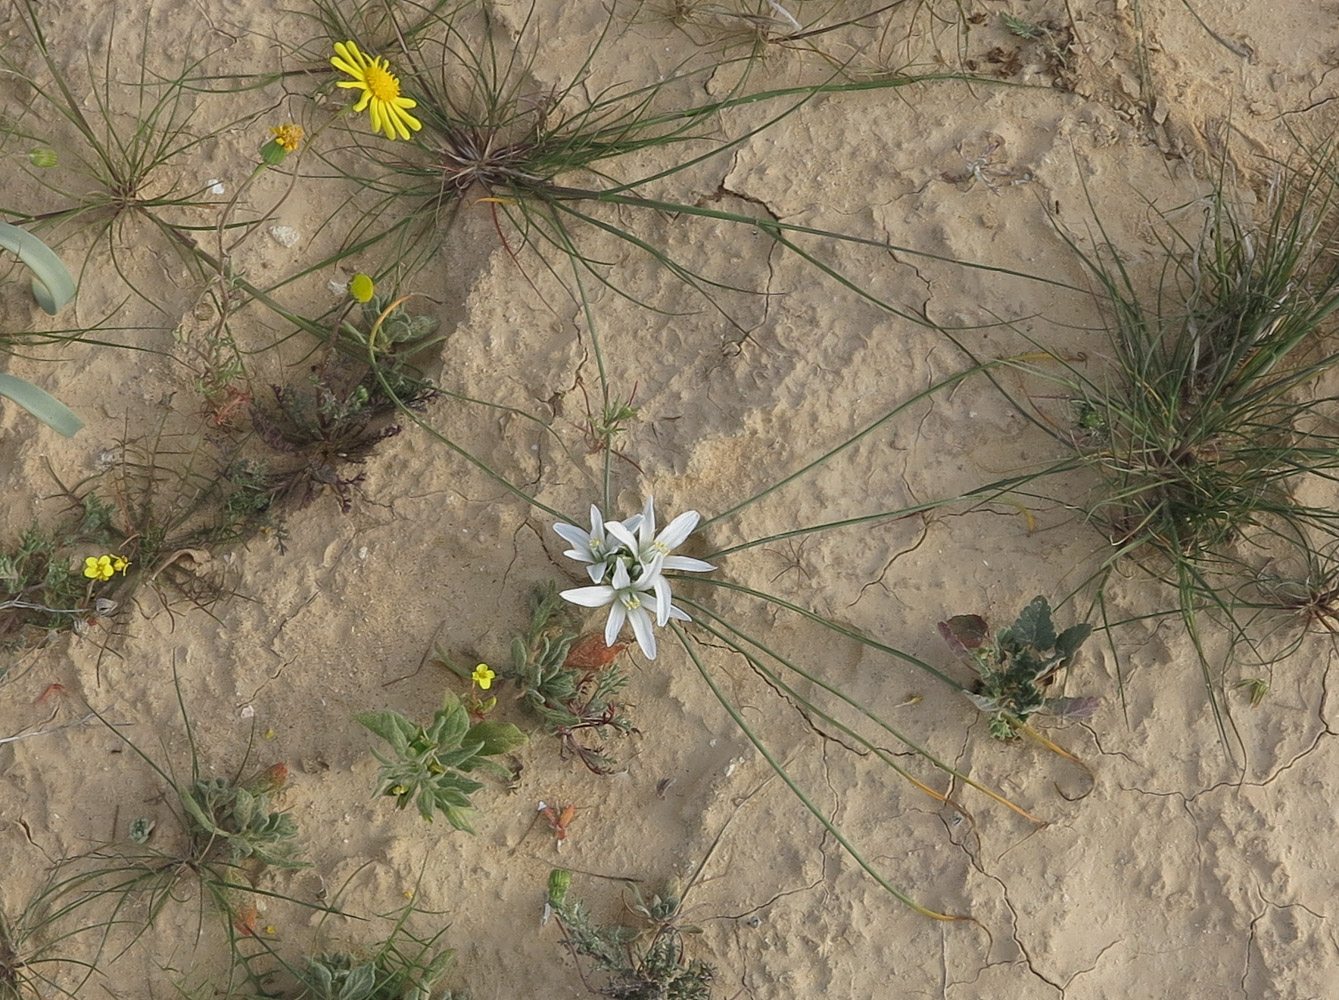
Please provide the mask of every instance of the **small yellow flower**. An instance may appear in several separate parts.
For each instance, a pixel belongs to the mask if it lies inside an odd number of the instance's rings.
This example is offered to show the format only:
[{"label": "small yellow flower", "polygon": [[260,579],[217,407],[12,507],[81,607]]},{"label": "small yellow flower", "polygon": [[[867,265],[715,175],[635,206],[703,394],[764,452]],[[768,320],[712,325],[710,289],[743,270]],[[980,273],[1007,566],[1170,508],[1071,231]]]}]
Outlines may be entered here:
[{"label": "small yellow flower", "polygon": [[124,574],[130,564],[128,560],[119,555],[112,554],[111,559],[111,564],[114,572],[120,572]]},{"label": "small yellow flower", "polygon": [[375,286],[372,278],[364,273],[357,273],[350,280],[347,287],[350,295],[354,300],[360,303],[366,303],[371,300],[375,291]]},{"label": "small yellow flower", "polygon": [[416,131],[422,128],[422,123],[407,111],[417,106],[415,101],[402,96],[399,79],[390,72],[388,60],[363,54],[353,41],[334,43],[335,56],[331,60],[332,66],[355,79],[337,83],[340,88],[358,89],[363,92],[352,111],[357,112],[368,110],[373,132],[384,133],[388,139],[409,139],[411,130]]},{"label": "small yellow flower", "polygon": [[472,675],[473,682],[482,690],[488,690],[491,686],[493,680],[497,674],[484,663],[480,663],[476,667]]},{"label": "small yellow flower", "polygon": [[270,132],[275,136],[274,142],[286,152],[293,152],[297,150],[305,135],[305,130],[300,126],[290,122],[280,126],[270,128]]},{"label": "small yellow flower", "polygon": [[83,575],[88,578],[99,581],[106,581],[111,579],[116,570],[111,556],[106,555],[99,557],[86,557],[84,566]]}]

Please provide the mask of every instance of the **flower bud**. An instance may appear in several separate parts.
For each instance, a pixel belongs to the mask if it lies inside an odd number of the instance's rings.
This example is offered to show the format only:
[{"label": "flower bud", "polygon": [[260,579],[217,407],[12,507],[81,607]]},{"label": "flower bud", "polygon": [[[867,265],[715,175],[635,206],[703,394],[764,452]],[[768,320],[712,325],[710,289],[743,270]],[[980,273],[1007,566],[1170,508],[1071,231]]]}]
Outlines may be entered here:
[{"label": "flower bud", "polygon": [[355,301],[361,303],[368,303],[372,298],[375,291],[375,286],[371,277],[363,273],[357,273],[350,280],[348,284],[348,292]]},{"label": "flower bud", "polygon": [[260,150],[261,159],[267,166],[277,166],[283,163],[289,152],[285,149],[276,138],[264,144]]}]

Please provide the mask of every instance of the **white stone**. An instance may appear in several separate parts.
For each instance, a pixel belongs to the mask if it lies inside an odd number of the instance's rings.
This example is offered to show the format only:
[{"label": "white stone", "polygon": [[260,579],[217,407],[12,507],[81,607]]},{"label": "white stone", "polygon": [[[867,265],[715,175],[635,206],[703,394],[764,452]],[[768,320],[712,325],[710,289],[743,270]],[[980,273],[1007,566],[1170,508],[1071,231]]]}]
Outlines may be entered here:
[{"label": "white stone", "polygon": [[286,248],[292,248],[298,243],[301,237],[297,230],[288,226],[275,226],[268,229],[269,235],[278,243]]}]

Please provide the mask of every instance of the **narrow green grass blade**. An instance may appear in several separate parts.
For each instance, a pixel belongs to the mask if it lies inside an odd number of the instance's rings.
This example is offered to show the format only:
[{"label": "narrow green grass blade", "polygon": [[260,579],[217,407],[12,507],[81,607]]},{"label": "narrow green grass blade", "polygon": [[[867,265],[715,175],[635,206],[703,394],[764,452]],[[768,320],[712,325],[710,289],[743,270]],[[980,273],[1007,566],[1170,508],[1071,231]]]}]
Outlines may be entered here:
[{"label": "narrow green grass blade", "polygon": [[1031,822],[1043,825],[1047,823],[1013,802],[950,765],[919,744],[905,736],[868,708],[819,676],[802,668],[764,643],[739,629],[707,607],[687,598],[680,598],[681,602],[694,609],[703,616],[720,624],[726,631],[722,631],[698,619],[696,624],[740,653],[766,682],[779,688],[795,703],[799,704],[848,736],[908,781],[942,802],[958,805],[945,794],[933,790],[895,762],[889,752],[878,746],[807,699],[787,683],[761,659],[742,647],[739,642],[746,642],[803,679],[823,689],[870,720],[941,771],[981,792]]},{"label": "narrow green grass blade", "polygon": [[25,230],[5,222],[0,222],[0,246],[16,254],[33,272],[32,285],[34,296],[44,311],[53,315],[70,302],[75,294],[75,285],[73,277],[58,256],[41,240]]},{"label": "narrow green grass blade", "polygon": [[0,373],[0,395],[10,399],[62,435],[70,437],[83,427],[83,422],[64,404],[40,388],[16,376]]},{"label": "narrow green grass blade", "polygon": [[943,921],[973,920],[967,916],[944,914],[927,908],[888,882],[809,798],[789,772],[748,724],[737,707],[727,698],[699,657],[688,637],[674,621],[670,626],[713,694],[741,731],[782,781],[856,863],[862,869],[893,897],[922,915]]}]

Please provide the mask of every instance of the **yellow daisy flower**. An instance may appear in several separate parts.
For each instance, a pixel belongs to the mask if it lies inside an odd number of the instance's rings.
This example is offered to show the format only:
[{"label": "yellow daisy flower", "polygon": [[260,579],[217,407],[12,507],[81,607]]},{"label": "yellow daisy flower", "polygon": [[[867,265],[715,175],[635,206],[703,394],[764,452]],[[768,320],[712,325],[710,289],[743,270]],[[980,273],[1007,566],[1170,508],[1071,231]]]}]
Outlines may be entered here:
[{"label": "yellow daisy flower", "polygon": [[367,57],[353,41],[334,43],[335,56],[331,60],[332,66],[355,79],[337,83],[340,88],[358,89],[364,92],[353,109],[355,113],[368,110],[373,132],[384,133],[388,139],[410,139],[410,130],[416,131],[422,128],[422,123],[407,111],[417,106],[414,100],[401,96],[400,80],[390,72],[388,60],[378,57]]}]

